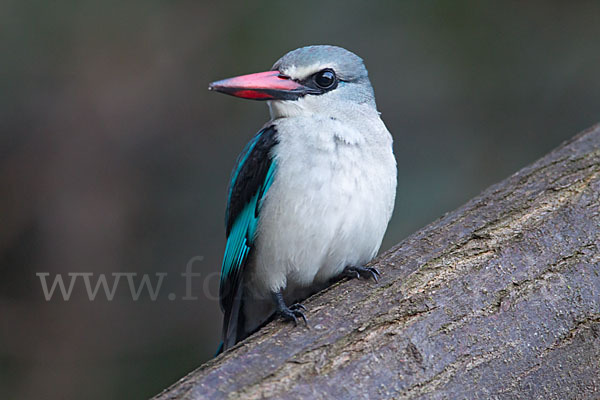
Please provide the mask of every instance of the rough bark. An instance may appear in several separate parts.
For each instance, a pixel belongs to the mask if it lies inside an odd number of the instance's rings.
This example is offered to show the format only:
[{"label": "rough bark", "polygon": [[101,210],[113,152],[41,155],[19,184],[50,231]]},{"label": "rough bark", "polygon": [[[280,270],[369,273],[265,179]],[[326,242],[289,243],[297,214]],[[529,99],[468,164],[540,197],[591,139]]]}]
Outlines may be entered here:
[{"label": "rough bark", "polygon": [[311,329],[275,321],[227,353],[206,363],[157,396],[156,399],[274,398],[297,399],[305,398],[490,399],[542,398],[547,399],[600,399],[600,124],[574,137],[543,158],[482,193],[462,207],[447,214],[391,249],[373,262],[383,273],[379,283],[352,280],[340,282],[305,301]]}]

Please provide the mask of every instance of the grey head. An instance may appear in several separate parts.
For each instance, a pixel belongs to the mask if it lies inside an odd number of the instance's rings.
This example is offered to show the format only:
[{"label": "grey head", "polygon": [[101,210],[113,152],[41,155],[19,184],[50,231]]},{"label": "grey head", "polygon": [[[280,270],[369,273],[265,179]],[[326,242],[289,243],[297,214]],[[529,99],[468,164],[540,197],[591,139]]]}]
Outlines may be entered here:
[{"label": "grey head", "polygon": [[[363,104],[367,103],[375,107],[374,93],[368,77],[368,72],[361,58],[355,54],[341,47],[328,45],[314,45],[300,48],[289,52],[282,57],[273,65],[272,70],[276,70],[283,76],[295,81],[312,90],[307,91],[302,97],[313,97],[311,103],[320,103],[347,102]],[[323,97],[322,101],[315,97]]]},{"label": "grey head", "polygon": [[371,112],[376,112],[376,107],[373,90],[368,77],[368,73],[361,58],[349,51],[340,47],[327,45],[314,45],[300,48],[292,51],[280,58],[269,71],[235,77],[214,82],[209,85],[209,89],[242,98],[268,101],[272,117],[316,114],[333,116],[350,115],[359,110],[367,109]]}]

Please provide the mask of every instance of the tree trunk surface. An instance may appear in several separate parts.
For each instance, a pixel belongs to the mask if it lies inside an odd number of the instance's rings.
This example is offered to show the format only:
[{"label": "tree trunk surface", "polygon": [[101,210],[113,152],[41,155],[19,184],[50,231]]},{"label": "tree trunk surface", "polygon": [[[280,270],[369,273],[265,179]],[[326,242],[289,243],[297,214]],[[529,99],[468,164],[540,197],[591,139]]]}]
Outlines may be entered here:
[{"label": "tree trunk surface", "polygon": [[310,328],[275,321],[232,349],[198,368],[154,398],[159,400],[240,398],[251,399],[518,399],[600,399],[600,125],[596,125],[565,143],[557,149],[401,242],[372,262],[382,273],[381,281],[344,280],[305,300]]}]

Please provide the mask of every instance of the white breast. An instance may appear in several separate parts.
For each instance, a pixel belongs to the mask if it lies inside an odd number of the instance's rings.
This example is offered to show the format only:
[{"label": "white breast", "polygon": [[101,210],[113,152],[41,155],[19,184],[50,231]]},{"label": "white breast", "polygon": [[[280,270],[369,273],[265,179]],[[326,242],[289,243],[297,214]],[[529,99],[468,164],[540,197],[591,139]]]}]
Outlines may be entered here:
[{"label": "white breast", "polygon": [[362,265],[371,260],[377,253],[392,213],[396,188],[396,165],[392,150],[392,138],[375,110],[364,115],[356,114],[354,119],[344,121],[324,116],[300,116],[277,119],[273,122],[277,126],[279,143],[273,150],[277,167],[273,183],[266,195],[261,211],[252,268],[247,285],[255,295],[268,297],[273,292],[283,289],[288,293],[321,284],[340,273],[347,265]]}]

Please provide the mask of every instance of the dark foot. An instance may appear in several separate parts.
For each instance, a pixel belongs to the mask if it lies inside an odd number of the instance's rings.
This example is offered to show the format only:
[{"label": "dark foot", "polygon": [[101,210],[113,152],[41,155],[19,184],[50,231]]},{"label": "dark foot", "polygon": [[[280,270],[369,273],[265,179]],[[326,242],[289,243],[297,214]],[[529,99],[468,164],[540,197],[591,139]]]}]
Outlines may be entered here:
[{"label": "dark foot", "polygon": [[297,326],[298,318],[302,319],[308,328],[308,323],[303,311],[306,311],[306,309],[301,303],[296,303],[288,307],[284,302],[282,293],[278,292],[273,295],[277,310],[277,313],[286,321],[293,321],[295,326]]},{"label": "dark foot", "polygon": [[342,276],[352,278],[359,278],[364,277],[367,279],[371,277],[377,282],[381,274],[377,269],[373,267],[351,266],[347,266],[342,273]]}]

